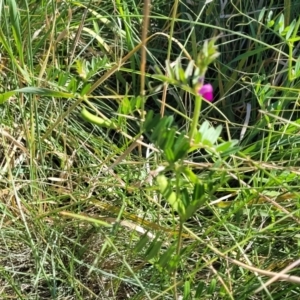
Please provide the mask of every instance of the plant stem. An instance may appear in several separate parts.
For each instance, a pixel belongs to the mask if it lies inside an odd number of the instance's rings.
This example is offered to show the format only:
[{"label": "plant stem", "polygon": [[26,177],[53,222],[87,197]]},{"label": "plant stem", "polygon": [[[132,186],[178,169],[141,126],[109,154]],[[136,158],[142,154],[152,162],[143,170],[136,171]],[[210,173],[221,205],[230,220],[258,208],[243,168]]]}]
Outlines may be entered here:
[{"label": "plant stem", "polygon": [[176,268],[174,272],[174,280],[173,278],[174,286],[174,299],[178,300],[177,285],[177,273],[178,265],[180,257],[180,253],[182,241],[183,222],[181,219],[180,222],[178,236],[178,240],[176,253],[177,259],[178,259]]},{"label": "plant stem", "polygon": [[[179,3],[179,0],[175,0],[174,3],[172,10],[172,17],[170,26],[169,39],[168,45],[167,56],[166,60],[169,61],[170,61],[172,46],[174,30],[176,17]],[[164,114],[165,106],[167,91],[167,84],[165,84],[163,90],[162,98],[161,115],[162,117]],[[168,76],[171,74],[165,74]]]},{"label": "plant stem", "polygon": [[202,97],[198,95],[196,95],[195,98],[195,104],[193,117],[191,126],[189,134],[190,143],[191,142],[195,135],[197,130],[197,127],[200,115],[202,101]]}]

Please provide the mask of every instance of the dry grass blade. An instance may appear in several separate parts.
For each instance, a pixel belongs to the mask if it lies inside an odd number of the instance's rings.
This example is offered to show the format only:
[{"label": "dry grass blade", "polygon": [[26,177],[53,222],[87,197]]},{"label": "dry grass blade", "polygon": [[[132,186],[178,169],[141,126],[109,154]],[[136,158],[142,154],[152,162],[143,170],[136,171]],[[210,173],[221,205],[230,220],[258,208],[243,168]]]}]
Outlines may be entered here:
[{"label": "dry grass blade", "polygon": [[[278,273],[276,273],[276,274],[273,278],[269,279],[266,283],[264,283],[262,287],[258,288],[255,292],[256,293],[258,293],[269,286],[271,284],[278,280],[283,280],[282,277],[283,279],[282,275],[286,275],[287,271],[288,272],[299,265],[300,263],[300,259],[299,259],[288,266]],[[300,283],[300,278],[298,279],[297,279],[296,283]],[[287,275],[290,276],[292,275]]]}]

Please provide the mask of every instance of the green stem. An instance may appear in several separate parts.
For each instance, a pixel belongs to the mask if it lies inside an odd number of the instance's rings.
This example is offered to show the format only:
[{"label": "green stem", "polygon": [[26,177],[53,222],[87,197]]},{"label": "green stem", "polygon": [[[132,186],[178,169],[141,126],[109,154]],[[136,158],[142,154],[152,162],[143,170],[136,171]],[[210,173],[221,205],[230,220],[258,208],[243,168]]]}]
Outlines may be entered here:
[{"label": "green stem", "polygon": [[176,17],[178,8],[179,0],[175,0],[174,3],[172,12],[170,28],[169,37],[170,37],[169,39],[167,55],[167,59],[168,61],[170,60],[172,44],[173,41],[172,40],[174,32],[174,29]]},{"label": "green stem", "polygon": [[177,254],[179,258],[181,248],[182,240],[182,234],[184,222],[182,221],[180,221],[178,235],[177,253]]},{"label": "green stem", "polygon": [[[178,235],[178,240],[176,254],[178,259],[180,258],[180,254],[182,242],[182,237],[183,225],[183,221],[180,220],[179,230]],[[177,270],[178,266],[176,266],[176,268],[174,272],[174,280],[173,278],[174,286],[174,297],[176,300],[178,299],[177,286]]]},{"label": "green stem", "polygon": [[195,98],[195,104],[193,117],[191,126],[189,134],[190,143],[191,142],[195,135],[197,131],[197,127],[200,115],[202,101],[202,97],[198,95],[196,95]]}]

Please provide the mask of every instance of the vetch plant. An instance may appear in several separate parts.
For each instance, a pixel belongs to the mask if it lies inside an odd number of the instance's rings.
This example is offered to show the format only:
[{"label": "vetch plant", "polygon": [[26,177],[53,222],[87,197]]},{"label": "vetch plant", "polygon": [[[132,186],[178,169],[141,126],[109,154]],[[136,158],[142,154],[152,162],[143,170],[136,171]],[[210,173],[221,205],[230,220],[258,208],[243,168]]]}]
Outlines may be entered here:
[{"label": "vetch plant", "polygon": [[[199,180],[192,170],[185,165],[184,160],[188,158],[188,153],[201,149],[215,156],[221,162],[222,153],[231,153],[234,148],[236,141],[225,142],[218,144],[218,140],[222,129],[221,125],[215,129],[206,121],[198,128],[202,99],[211,102],[213,101],[213,86],[209,83],[203,84],[207,67],[219,54],[214,44],[215,38],[209,42],[205,42],[202,50],[195,61],[190,62],[185,71],[182,67],[179,60],[172,69],[169,63],[166,63],[170,78],[165,78],[162,73],[158,74],[159,78],[164,79],[177,85],[182,85],[184,89],[188,90],[187,85],[190,76],[193,76],[192,81],[193,86],[190,91],[194,94],[195,100],[194,112],[191,126],[188,134],[184,131],[179,133],[172,116],[162,118],[158,115],[154,115],[152,111],[148,112],[144,125],[144,131],[150,133],[150,139],[161,150],[168,165],[165,170],[169,175],[171,170],[176,178],[174,187],[174,181],[168,179],[164,174],[160,174],[157,179],[159,190],[167,200],[173,209],[178,214],[181,224],[190,218],[203,202],[205,197],[205,191],[209,185]],[[188,189],[184,187],[188,183],[193,185],[193,192],[191,196]],[[196,63],[195,67],[192,66]]]},{"label": "vetch plant", "polygon": [[[194,96],[195,101],[192,122],[189,132],[179,131],[174,121],[173,116],[167,116],[163,117],[156,115],[150,110],[147,114],[143,125],[144,130],[149,136],[151,141],[160,149],[167,164],[157,177],[157,186],[163,200],[168,203],[175,217],[179,222],[179,231],[177,243],[176,253],[170,252],[170,261],[172,260],[172,268],[174,270],[174,292],[176,295],[176,270],[180,263],[181,243],[184,223],[191,218],[200,207],[204,205],[222,183],[219,180],[225,176],[212,170],[199,178],[197,174],[185,162],[191,152],[198,151],[205,152],[209,155],[216,166],[222,165],[227,156],[238,150],[235,146],[238,141],[219,142],[222,129],[221,125],[214,129],[206,120],[198,129],[201,110],[202,99],[209,102],[213,102],[213,86],[209,83],[204,83],[205,74],[209,64],[219,55],[214,44],[215,40],[209,42],[205,42],[202,50],[195,61],[191,61],[184,71],[179,59],[175,64],[166,63],[168,77],[159,71],[156,77],[163,81],[180,87]],[[192,80],[192,87],[188,84]],[[166,267],[161,265],[160,268]]]}]

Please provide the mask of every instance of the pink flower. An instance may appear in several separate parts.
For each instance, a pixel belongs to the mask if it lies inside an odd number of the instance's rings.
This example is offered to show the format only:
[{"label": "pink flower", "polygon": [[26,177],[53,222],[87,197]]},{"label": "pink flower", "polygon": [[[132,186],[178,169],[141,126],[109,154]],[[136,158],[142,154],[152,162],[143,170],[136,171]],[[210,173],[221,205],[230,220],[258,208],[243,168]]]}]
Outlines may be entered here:
[{"label": "pink flower", "polygon": [[201,86],[198,91],[198,94],[202,96],[203,98],[204,99],[210,102],[214,101],[213,100],[213,88],[211,84],[205,84]]}]

